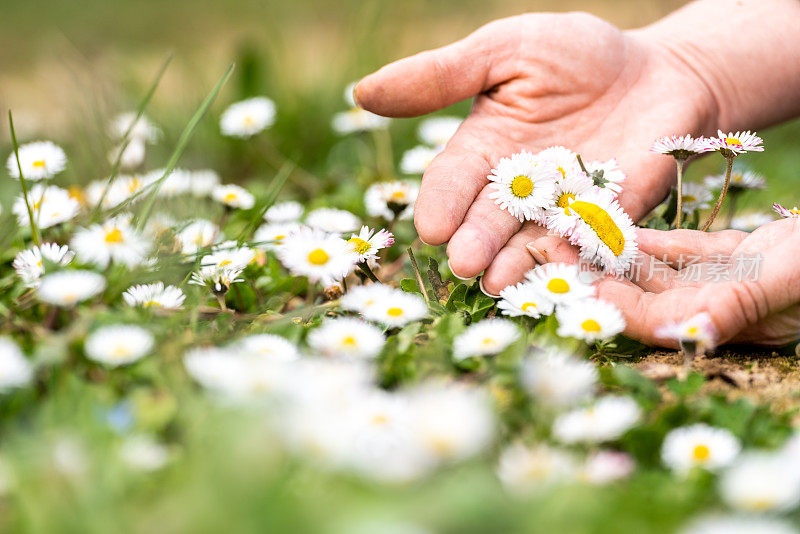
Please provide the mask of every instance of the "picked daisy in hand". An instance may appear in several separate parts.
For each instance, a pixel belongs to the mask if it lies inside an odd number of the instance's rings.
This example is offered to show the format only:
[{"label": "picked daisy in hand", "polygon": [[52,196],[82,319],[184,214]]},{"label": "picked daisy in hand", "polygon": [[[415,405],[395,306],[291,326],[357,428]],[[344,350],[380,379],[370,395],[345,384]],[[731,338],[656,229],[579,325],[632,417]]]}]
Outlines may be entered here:
[{"label": "picked daisy in hand", "polygon": [[321,326],[311,331],[308,337],[308,343],[316,351],[326,356],[356,359],[371,359],[379,354],[385,343],[385,338],[380,329],[362,320],[350,317],[342,317],[334,319],[326,319]]},{"label": "picked daisy in hand", "polygon": [[84,344],[84,349],[87,357],[94,361],[102,363],[110,367],[116,367],[130,364],[149,354],[155,344],[152,334],[144,328],[133,325],[113,325],[99,328],[89,335]]},{"label": "picked daisy in hand", "polygon": [[423,174],[435,157],[441,152],[441,148],[432,148],[425,146],[417,146],[403,153],[399,166],[401,173],[408,175],[418,175]]},{"label": "picked daisy in hand", "polygon": [[20,349],[13,341],[4,337],[0,337],[0,393],[5,393],[12,389],[22,387],[28,385],[31,381],[33,377],[33,368]]},{"label": "picked daisy in hand", "polygon": [[322,231],[334,233],[343,233],[356,231],[361,225],[359,218],[350,211],[333,208],[320,208],[310,211],[306,217],[306,224],[311,227]]},{"label": "picked daisy in hand", "polygon": [[137,285],[132,286],[121,295],[125,301],[129,306],[136,307],[167,309],[169,310],[180,309],[185,299],[185,295],[181,289],[173,285],[165,286],[162,281],[153,284]]},{"label": "picked daisy in hand", "polygon": [[37,287],[41,278],[45,273],[45,261],[62,266],[68,265],[72,260],[75,254],[66,246],[60,246],[54,243],[43,243],[41,246],[22,251],[17,254],[13,262],[13,266],[17,274],[27,287]]},{"label": "picked daisy in hand", "polygon": [[352,234],[348,242],[358,256],[358,261],[361,262],[377,258],[380,250],[390,247],[394,244],[394,237],[392,233],[384,229],[377,231],[366,226],[362,226],[358,235]]},{"label": "picked daisy in hand", "polygon": [[457,131],[463,121],[461,118],[452,116],[429,117],[420,122],[417,131],[417,135],[422,142],[432,147],[442,149]]},{"label": "picked daisy in hand", "polygon": [[501,299],[498,303],[498,307],[504,315],[515,317],[518,316],[526,316],[534,318],[538,318],[544,315],[549,315],[553,313],[554,307],[553,303],[537,284],[529,282],[520,282],[515,285],[509,286],[502,290],[499,295]]},{"label": "picked daisy in hand", "polygon": [[381,217],[389,221],[410,219],[413,215],[413,207],[419,192],[419,183],[411,181],[395,181],[374,184],[367,189],[364,200],[368,215],[375,217]]},{"label": "picked daisy in hand", "polygon": [[182,229],[177,232],[176,237],[183,254],[188,255],[196,254],[200,249],[208,247],[217,242],[220,235],[220,230],[218,226],[210,221],[203,219],[199,219],[190,222]]},{"label": "picked daisy in hand", "polygon": [[12,177],[19,179],[21,166],[23,177],[29,181],[37,181],[51,178],[64,170],[66,166],[67,159],[63,149],[49,141],[37,141],[18,146],[19,166],[16,155],[13,150],[7,161],[7,170]]},{"label": "picked daisy in hand", "polygon": [[310,282],[321,282],[326,286],[336,283],[348,275],[355,267],[358,257],[349,243],[337,235],[310,228],[302,228],[287,237],[278,251],[278,256],[282,264],[294,274],[307,277]]},{"label": "picked daisy in hand", "polygon": [[796,218],[800,217],[800,208],[796,207],[792,208],[787,208],[777,203],[773,203],[773,210],[782,217],[787,218]]},{"label": "picked daisy in hand", "polygon": [[501,352],[514,342],[518,340],[520,336],[519,328],[512,322],[504,319],[494,318],[485,319],[471,325],[453,340],[453,358],[458,361],[471,357],[495,355]]},{"label": "picked daisy in hand", "polygon": [[411,322],[417,321],[424,318],[428,313],[428,307],[423,298],[417,295],[397,290],[394,290],[379,301],[369,306],[365,306],[361,312],[363,317],[368,320],[378,322],[385,325],[390,328],[399,328]]},{"label": "picked daisy in hand", "polygon": [[277,250],[286,238],[300,229],[301,225],[295,222],[288,222],[284,223],[268,223],[259,227],[254,234],[254,238],[256,248],[267,250]]},{"label": "picked daisy in hand", "polygon": [[[70,195],[68,191],[56,186],[44,186],[36,183],[28,192],[28,201],[38,228],[45,229],[70,220],[78,214],[80,207],[79,202]],[[27,204],[24,197],[20,195],[15,199],[12,209],[20,226],[30,226],[30,221]]]},{"label": "picked daisy in hand", "polygon": [[543,223],[545,210],[553,205],[555,192],[555,181],[560,175],[552,167],[545,164],[542,158],[527,151],[523,151],[508,157],[501,159],[488,177],[494,190],[488,197],[494,199],[495,203],[521,221],[530,220]]},{"label": "picked daisy in hand", "polygon": [[107,268],[112,261],[131,267],[142,264],[151,248],[151,242],[139,233],[131,224],[129,215],[119,215],[100,224],[95,224],[87,228],[78,230],[73,237],[71,246],[75,251],[79,260],[96,265],[102,269]]},{"label": "picked daisy in hand", "polygon": [[544,224],[550,230],[564,237],[569,237],[577,225],[577,218],[568,210],[569,205],[578,196],[595,189],[591,179],[579,169],[577,170],[569,170],[563,179],[557,180],[555,186],[555,203],[546,209]]},{"label": "picked daisy in hand", "polygon": [[591,342],[610,338],[622,332],[626,325],[625,321],[621,313],[613,304],[594,298],[587,298],[571,305],[559,307],[556,311],[559,327],[557,332],[559,336],[576,338]]},{"label": "picked daisy in hand", "polygon": [[559,416],[554,422],[552,431],[555,438],[566,444],[583,443],[594,444],[616,440],[633,427],[642,417],[642,411],[634,400],[629,397],[621,396],[607,396],[598,400],[590,407],[577,409]]},{"label": "picked daisy in hand", "polygon": [[733,463],[740,451],[741,445],[738,439],[728,430],[699,423],[693,425],[676,428],[667,434],[661,447],[661,458],[665,465],[675,471],[684,473],[695,467],[700,467],[711,470],[725,467]]},{"label": "picked daisy in hand", "polygon": [[234,208],[247,210],[253,208],[255,201],[255,197],[248,191],[242,187],[234,184],[227,184],[214,187],[211,193],[211,198],[221,203],[230,208]]},{"label": "picked daisy in hand", "polygon": [[364,285],[353,287],[341,297],[340,302],[342,309],[363,314],[367,312],[368,309],[381,303],[385,303],[391,300],[394,295],[398,294],[398,290],[382,284],[374,283],[375,284]]},{"label": "picked daisy in hand", "polygon": [[592,363],[559,350],[548,350],[543,353],[533,353],[523,361],[521,377],[522,386],[538,401],[550,406],[561,407],[573,406],[592,398],[596,390],[599,377],[596,366]]},{"label": "picked daisy in hand", "polygon": [[582,171],[577,160],[577,154],[571,150],[561,146],[552,146],[538,153],[538,157],[544,161],[544,164],[558,172],[557,179],[565,179],[569,174],[580,173]]},{"label": "picked daisy in hand", "polygon": [[229,106],[223,113],[220,120],[220,129],[222,134],[226,136],[247,139],[259,133],[273,125],[276,114],[276,107],[273,101],[266,97],[260,96],[237,102]]},{"label": "picked daisy in hand", "polygon": [[295,201],[286,201],[280,203],[274,204],[268,208],[264,215],[264,218],[268,223],[279,224],[298,222],[303,215],[304,211],[303,205]]},{"label": "picked daisy in hand", "polygon": [[609,191],[617,197],[622,190],[623,186],[622,183],[626,180],[626,175],[619,166],[615,158],[605,161],[589,161],[586,165],[586,169],[595,186]]},{"label": "picked daisy in hand", "polygon": [[710,190],[702,184],[691,182],[687,182],[683,184],[681,201],[683,213],[687,214],[691,214],[697,211],[710,208],[714,197]]},{"label": "picked daisy in hand", "polygon": [[72,307],[101,293],[106,289],[106,283],[104,276],[90,271],[70,270],[68,271],[61,271],[43,276],[36,293],[37,298],[42,301],[59,307]]},{"label": "picked daisy in hand", "polygon": [[594,296],[595,290],[593,286],[585,281],[585,277],[576,265],[560,263],[550,263],[538,266],[525,274],[526,278],[550,300],[557,305],[574,302]]}]

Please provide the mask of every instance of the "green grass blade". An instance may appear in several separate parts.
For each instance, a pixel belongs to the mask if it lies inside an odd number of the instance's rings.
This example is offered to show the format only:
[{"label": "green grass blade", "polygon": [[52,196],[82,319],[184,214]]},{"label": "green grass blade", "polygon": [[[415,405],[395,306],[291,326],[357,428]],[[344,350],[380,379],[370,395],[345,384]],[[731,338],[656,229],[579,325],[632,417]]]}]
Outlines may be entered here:
[{"label": "green grass blade", "polygon": [[33,215],[33,210],[30,203],[28,193],[27,184],[22,171],[19,155],[19,147],[14,126],[12,113],[10,109],[8,113],[10,132],[13,147],[19,173],[19,179],[29,218],[33,241],[37,247],[41,244],[38,226]]},{"label": "green grass blade", "polygon": [[295,168],[295,164],[288,159],[281,167],[273,179],[265,202],[252,219],[244,228],[236,240],[240,242],[251,232],[255,230],[259,223],[263,218],[267,210],[272,206],[283,187]]},{"label": "green grass blade", "polygon": [[122,156],[130,141],[130,135],[134,127],[142,117],[144,112],[155,92],[173,57],[171,53],[166,59],[159,70],[154,81],[145,96],[140,103],[136,111],[136,118],[131,122],[123,136],[119,151],[115,159],[110,175],[99,199],[93,210],[91,219],[94,221],[101,211],[103,203],[114,181],[118,176],[121,165]]},{"label": "green grass blade", "polygon": [[[156,181],[152,185],[149,189],[148,196],[145,201],[145,205],[138,217],[137,225],[141,230],[149,217],[158,192],[163,182],[166,178],[173,170],[189,142],[196,127],[215,99],[230,76],[234,68],[234,64],[231,64],[214,88],[208,95],[195,112],[182,133],[175,149],[169,159],[163,175]],[[137,195],[127,198],[128,201],[132,201]],[[138,193],[144,193],[143,189]],[[127,206],[128,202],[123,203]]]}]

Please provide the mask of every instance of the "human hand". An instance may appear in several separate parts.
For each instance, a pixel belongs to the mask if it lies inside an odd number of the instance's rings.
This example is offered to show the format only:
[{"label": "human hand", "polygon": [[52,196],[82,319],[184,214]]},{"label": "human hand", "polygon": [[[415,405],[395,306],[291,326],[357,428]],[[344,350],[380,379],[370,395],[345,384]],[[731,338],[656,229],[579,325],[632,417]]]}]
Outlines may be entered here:
[{"label": "human hand", "polygon": [[415,224],[421,240],[435,246],[449,241],[447,251],[452,272],[467,279],[486,271],[482,281],[484,290],[493,294],[518,281],[536,264],[524,246],[546,232],[532,221],[521,223],[489,199],[488,174],[501,158],[524,149],[537,151],[553,145],[564,145],[590,159],[616,159],[628,176],[619,202],[635,220],[647,213],[666,196],[673,180],[674,162],[649,152],[650,143],[659,136],[679,132],[699,134],[716,126],[714,95],[676,51],[647,36],[647,30],[624,32],[591,15],[577,14],[530,14],[494,21],[454,44],[397,61],[364,78],[356,87],[355,98],[361,107],[384,116],[402,117],[422,115],[475,96],[472,111],[442,153],[435,158],[423,176],[422,186],[415,208]]},{"label": "human hand", "polygon": [[[750,233],[731,230],[708,233],[692,230],[665,231],[638,229],[637,234],[641,255],[628,280],[604,279],[597,283],[598,297],[613,303],[622,311],[627,323],[625,334],[649,344],[677,348],[676,340],[659,337],[658,330],[667,324],[684,321],[704,312],[708,313],[715,327],[718,345],[728,342],[778,346],[797,341],[800,335],[800,258],[796,253],[800,248],[800,219],[788,218],[767,224]],[[579,253],[564,241],[547,235],[530,244],[542,262],[577,262]],[[758,272],[749,270],[755,266]]]}]

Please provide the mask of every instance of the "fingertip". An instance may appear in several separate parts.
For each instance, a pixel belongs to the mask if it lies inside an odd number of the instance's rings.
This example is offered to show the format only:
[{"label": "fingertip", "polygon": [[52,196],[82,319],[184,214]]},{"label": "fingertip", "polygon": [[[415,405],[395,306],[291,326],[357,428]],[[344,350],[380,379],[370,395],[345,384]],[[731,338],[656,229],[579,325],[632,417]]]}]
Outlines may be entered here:
[{"label": "fingertip", "polygon": [[[418,198],[414,212],[414,224],[418,235],[421,241],[427,245],[432,246],[439,246],[447,242],[454,232],[441,222],[441,211],[425,210],[424,203],[420,203]],[[420,204],[422,204],[422,208],[420,211]]]},{"label": "fingertip", "polygon": [[486,238],[480,230],[469,224],[465,224],[453,235],[448,244],[447,252],[451,269],[456,274],[465,279],[472,278],[480,274],[489,264],[494,255],[486,247]]},{"label": "fingertip", "polygon": [[453,270],[449,257],[447,261],[448,267],[448,268],[454,276],[458,279],[463,281],[471,279],[473,277],[464,277],[460,276],[454,269]]},{"label": "fingertip", "polygon": [[482,293],[490,297],[495,299],[500,298],[499,291],[495,294],[487,290],[484,284],[484,278],[486,277],[481,277],[479,280],[479,288]]}]

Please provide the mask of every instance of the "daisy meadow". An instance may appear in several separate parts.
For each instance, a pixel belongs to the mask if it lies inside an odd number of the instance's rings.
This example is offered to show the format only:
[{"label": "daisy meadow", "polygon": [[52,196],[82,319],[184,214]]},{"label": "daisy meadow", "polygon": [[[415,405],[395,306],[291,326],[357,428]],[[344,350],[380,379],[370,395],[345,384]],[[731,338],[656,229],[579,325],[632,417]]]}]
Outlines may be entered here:
[{"label": "daisy meadow", "polygon": [[239,339],[233,343],[229,348],[233,351],[273,359],[284,362],[295,361],[300,357],[299,351],[295,345],[284,338],[280,336],[271,334],[254,334]]},{"label": "daisy meadow", "polygon": [[211,192],[211,198],[223,204],[228,207],[249,210],[255,205],[255,197],[248,191],[242,187],[234,184],[227,184],[214,187]]},{"label": "daisy meadow", "polygon": [[[81,208],[79,202],[69,194],[67,190],[54,186],[46,186],[37,183],[28,192],[28,201],[38,228],[45,229],[70,220],[76,216]],[[21,195],[15,199],[12,210],[17,217],[18,225],[26,227],[31,225],[25,198]]]},{"label": "daisy meadow", "polygon": [[437,147],[441,150],[453,136],[463,122],[461,118],[450,116],[443,116],[439,117],[433,117],[423,120],[419,125],[417,131],[417,135],[422,142],[433,147]]},{"label": "daisy meadow", "polygon": [[513,322],[503,319],[493,318],[482,320],[467,327],[463,332],[456,336],[453,342],[453,356],[455,360],[462,360],[470,357],[496,355],[520,338],[520,331]]},{"label": "daisy meadow", "polygon": [[773,203],[773,210],[782,217],[787,218],[796,218],[800,217],[800,208],[796,207],[792,208],[787,208],[777,203]]},{"label": "daisy meadow", "polygon": [[676,135],[659,137],[651,147],[651,151],[662,154],[669,155],[680,161],[684,161],[694,156],[713,150],[705,138],[694,138],[690,135],[680,136]]},{"label": "daisy meadow", "polygon": [[42,278],[36,293],[37,298],[42,301],[59,307],[72,307],[78,303],[89,299],[103,292],[106,287],[106,281],[102,275],[90,271],[71,270],[61,271],[46,275]]},{"label": "daisy meadow", "polygon": [[[732,193],[750,190],[760,190],[766,188],[766,181],[764,177],[758,173],[749,169],[740,167],[734,166],[731,173],[729,187]],[[725,181],[725,174],[707,176],[704,180],[704,184],[708,187],[714,189],[722,189]]]},{"label": "daisy meadow", "polygon": [[343,317],[334,319],[326,319],[321,326],[311,331],[308,337],[308,343],[316,351],[326,356],[361,359],[370,359],[375,357],[384,346],[385,338],[380,329],[362,320],[350,317]]},{"label": "daisy meadow", "polygon": [[149,353],[155,344],[152,334],[144,328],[133,325],[112,325],[99,328],[89,335],[84,344],[85,353],[89,359],[114,367],[130,364],[140,359]]},{"label": "daisy meadow", "polygon": [[265,250],[277,250],[286,238],[299,230],[302,226],[295,222],[288,222],[284,223],[268,223],[261,226],[256,230],[253,237],[256,247]]},{"label": "daisy meadow", "polygon": [[714,198],[713,194],[705,185],[692,182],[684,182],[682,186],[682,193],[681,197],[682,203],[682,209],[684,213],[689,214],[699,210],[709,209]]},{"label": "daisy meadow", "polygon": [[276,112],[276,107],[273,101],[266,97],[260,96],[237,102],[228,107],[223,113],[220,120],[220,129],[223,135],[233,137],[245,139],[257,134],[270,127],[274,123]]},{"label": "daisy meadow", "polygon": [[306,224],[313,228],[327,232],[336,233],[343,233],[356,231],[361,225],[359,218],[350,212],[346,210],[331,208],[318,208],[308,213],[306,217]]},{"label": "daisy meadow", "polygon": [[219,175],[216,171],[209,169],[202,169],[200,170],[194,170],[189,172],[189,185],[188,192],[197,197],[206,197],[211,195],[214,189],[222,183]]},{"label": "daisy meadow", "polygon": [[66,166],[67,159],[63,149],[49,141],[37,141],[18,146],[19,166],[15,152],[11,153],[7,161],[7,170],[12,177],[19,179],[21,166],[23,177],[29,181],[37,181],[51,178],[64,170]]},{"label": "daisy meadow", "polygon": [[161,281],[153,284],[134,285],[124,292],[122,296],[125,302],[130,306],[139,306],[147,308],[174,309],[180,309],[185,299],[185,295],[181,289],[173,285],[165,286]]},{"label": "daisy meadow", "polygon": [[362,315],[365,319],[381,323],[390,328],[398,328],[410,323],[424,318],[428,313],[428,307],[423,298],[418,295],[396,290],[384,296],[375,304],[363,307]]},{"label": "daisy meadow", "polygon": [[551,406],[564,407],[574,406],[590,398],[594,395],[599,377],[595,364],[557,350],[548,351],[531,355],[524,360],[522,365],[521,380],[523,386],[537,401]]},{"label": "daisy meadow", "polygon": [[35,247],[20,252],[14,257],[13,266],[17,274],[27,287],[37,287],[40,279],[45,273],[45,261],[62,266],[68,265],[72,260],[75,254],[66,246],[60,246],[54,243],[44,243],[39,247]]},{"label": "daisy meadow", "polygon": [[375,217],[382,217],[388,221],[392,221],[396,218],[402,220],[410,219],[413,214],[413,207],[419,192],[419,183],[411,181],[395,181],[374,184],[367,189],[364,200],[368,215]]},{"label": "daisy meadow", "polygon": [[321,282],[326,286],[334,284],[352,272],[358,260],[358,256],[353,252],[352,247],[349,243],[337,235],[310,228],[302,228],[287,237],[278,251],[278,256],[282,264],[293,274],[307,277],[312,282]]},{"label": "daisy meadow", "polygon": [[433,160],[441,151],[440,149],[423,146],[417,146],[403,153],[399,167],[402,173],[408,175],[414,175],[423,174]]},{"label": "daisy meadow", "polygon": [[742,455],[722,475],[719,482],[720,493],[723,499],[731,508],[748,513],[760,513],[776,511],[785,512],[796,508],[800,502],[800,470],[793,468],[779,455],[762,452],[750,452]]},{"label": "daisy meadow", "polygon": [[132,140],[138,140],[149,143],[155,143],[161,135],[160,129],[145,116],[143,115],[137,119],[138,114],[135,112],[125,112],[117,115],[110,121],[108,130],[111,137],[120,142],[124,137],[126,133],[130,130],[129,138]]},{"label": "daisy meadow", "polygon": [[509,157],[501,159],[488,177],[494,190],[489,196],[499,206],[521,221],[530,220],[540,222],[544,220],[545,209],[553,205],[555,192],[555,181],[559,176],[558,172],[550,166],[544,164],[543,159],[526,151],[522,151]]},{"label": "daisy meadow", "polygon": [[298,202],[294,201],[286,201],[280,203],[274,204],[268,208],[264,215],[264,219],[270,223],[283,223],[298,222],[303,215],[304,211],[303,205]]},{"label": "daisy meadow", "polygon": [[591,284],[584,281],[587,276],[580,272],[579,267],[571,264],[557,263],[550,263],[538,266],[525,275],[528,280],[548,298],[557,305],[573,302],[594,296],[595,290]]},{"label": "daisy meadow", "polygon": [[497,305],[504,315],[515,317],[518,316],[526,316],[536,318],[546,315],[552,314],[554,309],[554,304],[538,285],[531,282],[520,282],[515,285],[507,287],[500,292],[500,300]]},{"label": "daisy meadow", "polygon": [[137,231],[131,224],[129,215],[123,214],[107,220],[101,224],[94,224],[88,228],[77,230],[71,242],[71,246],[75,251],[78,258],[83,262],[91,263],[104,270],[112,262],[132,267],[143,263],[152,246],[151,242]]},{"label": "daisy meadow", "polygon": [[718,151],[725,157],[731,157],[748,152],[762,152],[764,149],[763,144],[763,140],[754,133],[749,131],[743,132],[734,132],[725,133],[718,129],[717,137],[708,138],[707,141],[711,150]]},{"label": "daisy meadow", "polygon": [[514,494],[527,495],[545,490],[559,484],[566,484],[572,481],[576,472],[576,463],[574,458],[568,453],[543,444],[532,447],[528,447],[521,443],[514,443],[503,450],[500,456],[497,471],[497,475],[506,490]]},{"label": "daisy meadow", "polygon": [[175,236],[180,246],[182,253],[189,255],[197,253],[200,249],[208,247],[215,243],[220,235],[220,230],[218,226],[210,221],[204,219],[200,219],[189,222],[182,230],[181,228]]},{"label": "daisy meadow", "polygon": [[33,377],[33,369],[31,365],[17,345],[12,341],[4,337],[0,337],[0,393],[5,393],[10,390],[28,385],[31,381]]},{"label": "daisy meadow", "polygon": [[558,416],[554,422],[552,431],[555,438],[566,444],[583,443],[591,444],[617,440],[640,420],[642,416],[642,412],[637,403],[631,398],[622,396],[607,396],[598,400],[590,407],[575,410]]},{"label": "daisy meadow", "polygon": [[165,176],[166,169],[159,169],[152,171],[145,176],[145,180],[148,184],[158,181],[163,177],[158,190],[158,196],[162,198],[172,198],[187,194],[191,191],[191,172],[185,169],[177,168],[171,171]]},{"label": "daisy meadow", "polygon": [[362,226],[358,235],[352,234],[348,242],[358,256],[358,261],[361,262],[371,259],[376,259],[380,250],[390,247],[394,244],[394,237],[392,233],[384,229],[379,230],[371,229],[367,226]]},{"label": "daisy meadow", "polygon": [[357,312],[362,314],[367,313],[367,310],[380,303],[388,303],[391,299],[402,292],[389,286],[377,283],[374,284],[364,285],[353,287],[341,297],[340,302],[342,309]]},{"label": "daisy meadow", "polygon": [[737,457],[741,448],[740,442],[732,433],[725,429],[712,427],[702,423],[676,428],[667,434],[662,445],[661,454],[662,460],[667,467],[678,472],[685,472],[695,467],[700,467],[712,470],[730,465]]},{"label": "daisy meadow", "polygon": [[121,146],[115,147],[110,150],[107,157],[109,163],[113,165],[119,160],[120,169],[131,170],[138,168],[144,163],[146,151],[146,147],[145,142],[137,139],[131,139],[125,148]]},{"label": "daisy meadow", "polygon": [[558,335],[564,337],[572,337],[592,342],[613,337],[622,332],[626,324],[621,312],[612,304],[595,298],[587,298],[571,305],[559,307],[556,311],[556,315],[559,324]]}]

